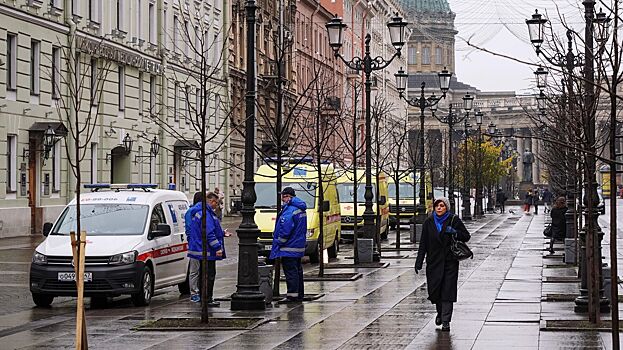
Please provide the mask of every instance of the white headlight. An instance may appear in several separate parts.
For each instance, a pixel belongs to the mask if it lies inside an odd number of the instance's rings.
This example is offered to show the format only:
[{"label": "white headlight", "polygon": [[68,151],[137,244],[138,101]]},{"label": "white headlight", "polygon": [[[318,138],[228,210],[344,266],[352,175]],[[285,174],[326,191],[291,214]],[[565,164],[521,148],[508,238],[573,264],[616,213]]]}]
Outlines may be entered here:
[{"label": "white headlight", "polygon": [[134,263],[136,259],[137,253],[136,251],[131,251],[133,252],[130,252],[119,254],[112,256],[109,260],[109,264],[116,265],[122,265]]},{"label": "white headlight", "polygon": [[40,265],[44,265],[47,264],[47,256],[35,251],[32,258],[32,263]]}]

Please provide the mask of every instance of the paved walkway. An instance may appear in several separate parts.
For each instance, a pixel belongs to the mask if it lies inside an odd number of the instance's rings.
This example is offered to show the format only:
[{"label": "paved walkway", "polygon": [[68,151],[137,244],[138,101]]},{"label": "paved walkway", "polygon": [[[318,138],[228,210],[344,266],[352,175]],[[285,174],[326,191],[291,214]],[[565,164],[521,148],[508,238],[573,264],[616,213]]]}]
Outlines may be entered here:
[{"label": "paved walkway", "polygon": [[[199,307],[171,291],[159,294],[149,308],[133,308],[127,299],[115,299],[107,309],[88,309],[87,314],[90,346],[95,349],[186,349],[358,349],[526,349],[611,348],[609,333],[589,332],[580,333],[542,331],[540,327],[542,320],[583,318],[573,313],[573,303],[541,301],[547,294],[577,291],[577,283],[557,283],[543,282],[552,276],[572,276],[577,273],[575,268],[562,266],[560,257],[551,257],[543,250],[545,241],[542,236],[545,215],[488,215],[486,219],[467,223],[473,237],[469,244],[475,254],[474,259],[462,262],[459,278],[459,301],[456,305],[450,333],[442,332],[434,325],[435,309],[427,300],[425,274],[414,274],[415,251],[391,252],[383,253],[386,257],[404,255],[402,259],[386,258],[391,266],[380,269],[327,269],[326,273],[358,271],[366,275],[355,282],[306,282],[306,293],[321,292],[327,294],[321,299],[295,306],[275,305],[263,312],[231,312],[227,301],[212,312],[212,317],[245,316],[265,316],[269,321],[250,331],[175,332],[139,332],[130,330],[144,319],[197,316]],[[50,309],[31,309],[0,317],[0,342],[9,348],[67,348],[73,344],[72,301]],[[235,290],[236,264],[230,264],[219,267],[216,295],[227,296]],[[341,257],[353,254],[346,250],[341,253],[339,263],[351,261]],[[305,265],[306,270],[314,270],[315,266]],[[408,238],[405,231],[403,241]]]}]

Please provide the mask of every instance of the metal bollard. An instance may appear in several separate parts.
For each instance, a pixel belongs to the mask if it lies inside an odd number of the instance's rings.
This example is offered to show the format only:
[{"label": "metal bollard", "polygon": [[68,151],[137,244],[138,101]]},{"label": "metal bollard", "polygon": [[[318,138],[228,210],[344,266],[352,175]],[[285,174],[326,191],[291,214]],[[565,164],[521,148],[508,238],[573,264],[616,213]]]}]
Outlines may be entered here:
[{"label": "metal bollard", "polygon": [[368,263],[373,262],[373,258],[374,248],[373,239],[363,238],[358,238],[357,241],[359,262],[364,263]]},{"label": "metal bollard", "polygon": [[273,278],[272,279],[274,267],[273,265],[266,265],[264,257],[263,258],[258,259],[259,286],[259,290],[265,295],[265,303],[270,304],[273,300],[273,290],[272,286]]}]

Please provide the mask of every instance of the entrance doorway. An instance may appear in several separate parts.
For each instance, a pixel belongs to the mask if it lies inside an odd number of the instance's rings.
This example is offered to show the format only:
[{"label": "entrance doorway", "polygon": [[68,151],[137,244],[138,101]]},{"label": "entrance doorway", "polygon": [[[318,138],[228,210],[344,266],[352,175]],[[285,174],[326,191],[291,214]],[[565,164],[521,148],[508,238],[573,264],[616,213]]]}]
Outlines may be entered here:
[{"label": "entrance doorway", "polygon": [[111,184],[127,183],[131,183],[131,162],[129,153],[121,145],[112,149],[111,154]]},{"label": "entrance doorway", "polygon": [[[30,230],[32,235],[38,235],[42,233],[43,217],[43,209],[40,205],[40,194],[39,192],[40,186],[38,185],[40,181],[39,175],[40,163],[40,153],[39,148],[41,147],[41,143],[40,139],[31,135],[29,139],[28,168],[28,203],[30,210],[31,221]],[[24,181],[26,179],[20,179],[20,181]],[[22,187],[24,184],[20,184]]]}]

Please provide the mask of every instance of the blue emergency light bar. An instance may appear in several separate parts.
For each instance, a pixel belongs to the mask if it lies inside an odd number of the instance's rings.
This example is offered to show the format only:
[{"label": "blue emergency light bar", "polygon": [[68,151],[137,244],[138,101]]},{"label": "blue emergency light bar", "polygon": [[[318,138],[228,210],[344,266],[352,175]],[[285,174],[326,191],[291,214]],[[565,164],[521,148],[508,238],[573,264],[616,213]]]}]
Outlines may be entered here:
[{"label": "blue emergency light bar", "polygon": [[91,189],[92,192],[96,192],[101,189],[112,189],[116,190],[125,189],[130,189],[132,190],[137,189],[141,189],[146,191],[149,189],[154,189],[158,187],[158,184],[118,184],[100,183],[95,184],[84,184],[84,189]]}]

